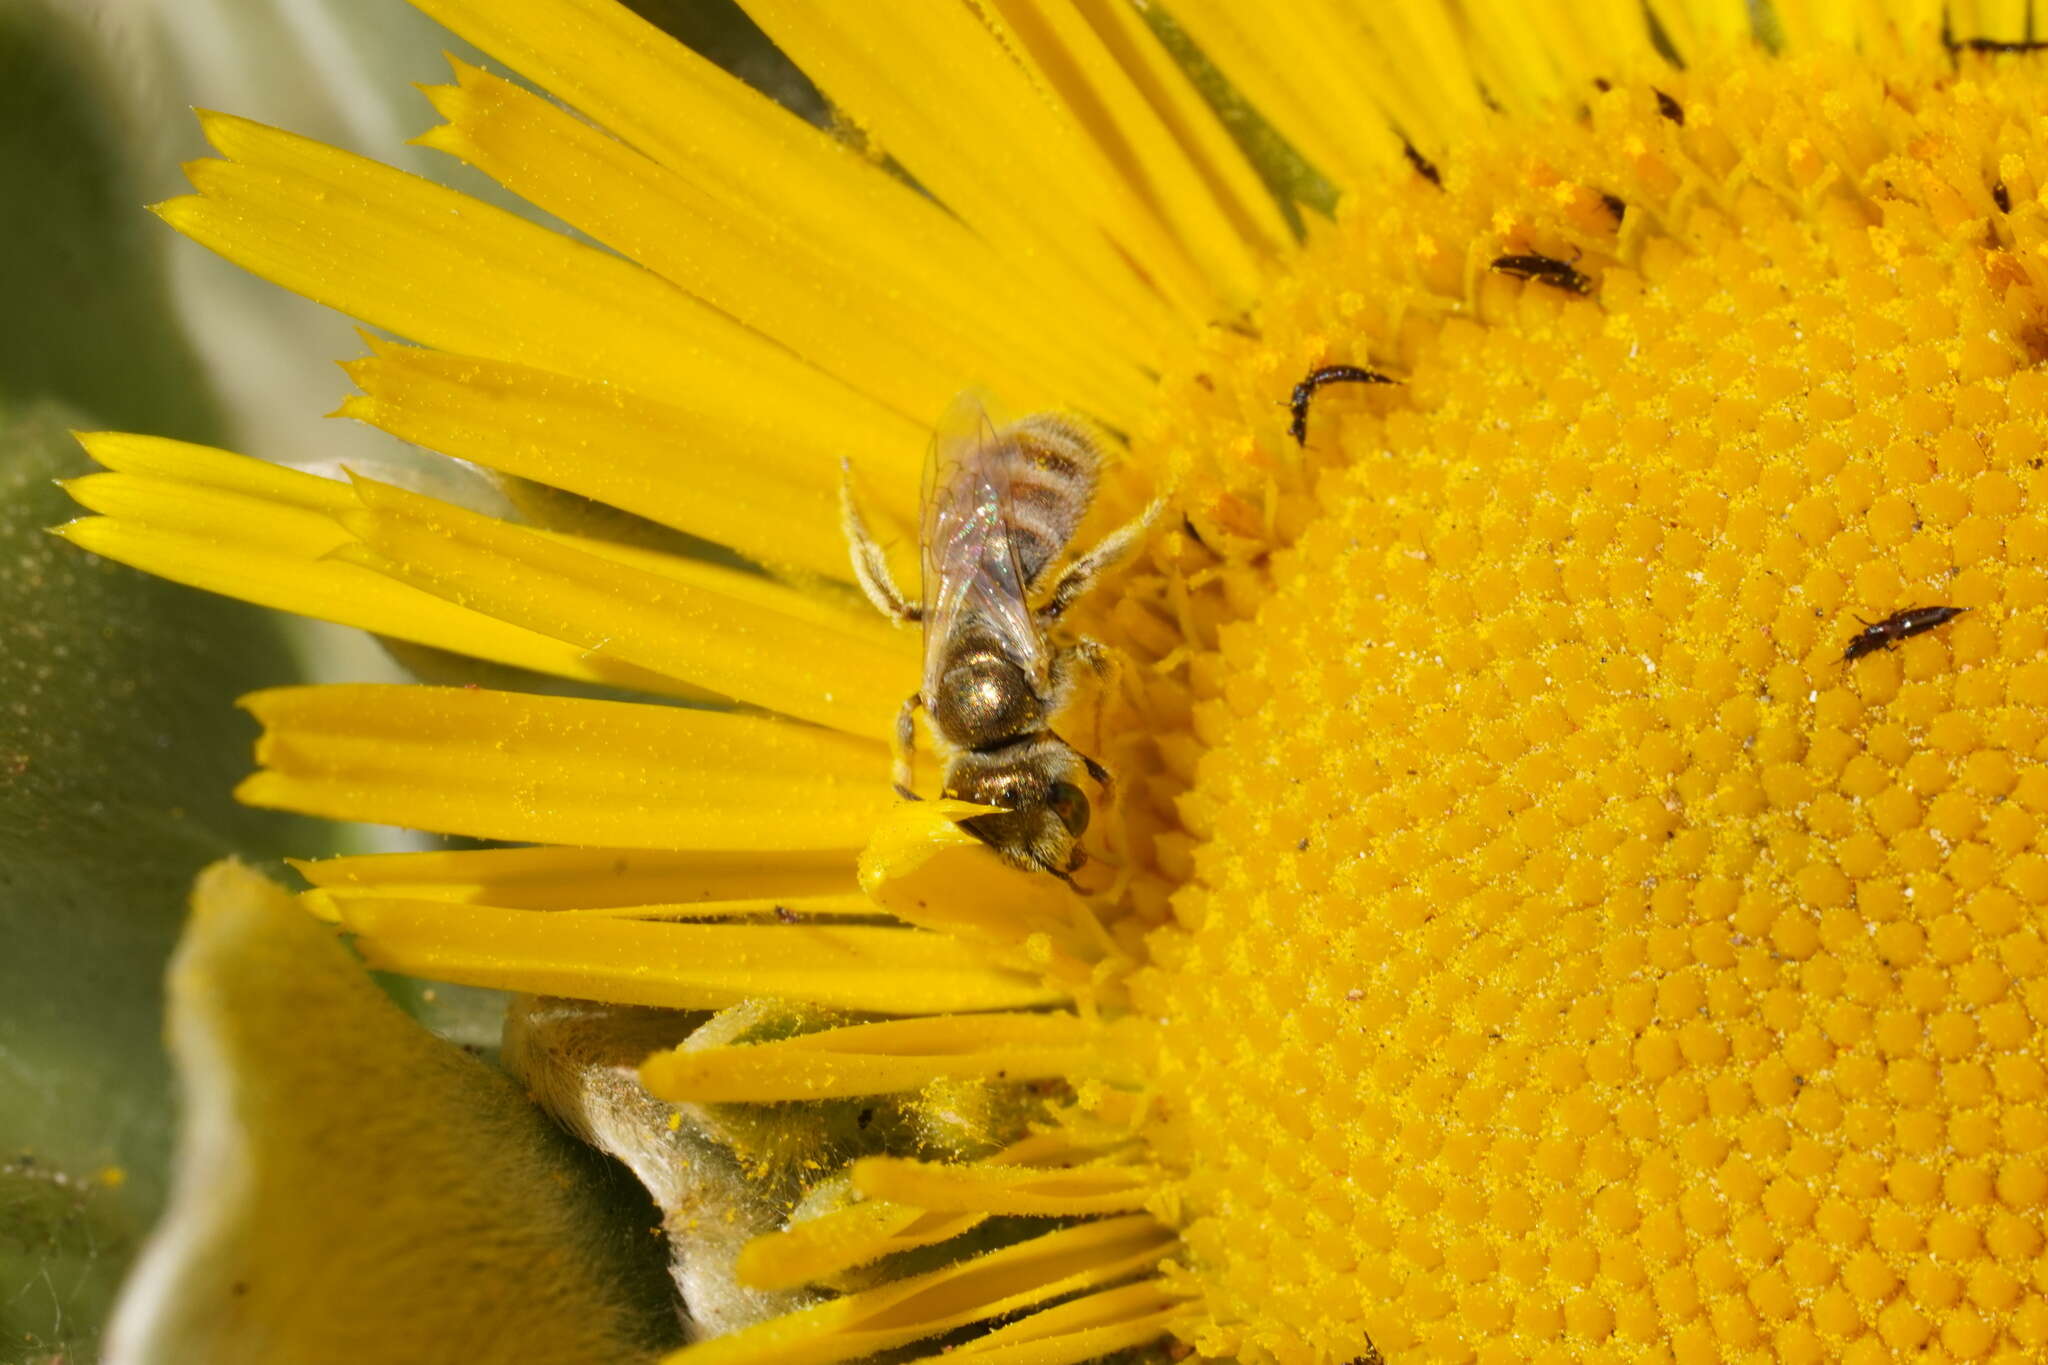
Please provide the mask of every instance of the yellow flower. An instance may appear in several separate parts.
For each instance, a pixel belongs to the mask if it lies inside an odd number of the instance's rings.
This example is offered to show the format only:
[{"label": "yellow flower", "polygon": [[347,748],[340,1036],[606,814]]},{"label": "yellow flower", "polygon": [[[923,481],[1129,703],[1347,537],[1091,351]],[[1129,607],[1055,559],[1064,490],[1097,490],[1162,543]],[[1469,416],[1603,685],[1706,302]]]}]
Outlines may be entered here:
[{"label": "yellow flower", "polygon": [[[902,173],[780,112],[605,0],[418,0],[456,32],[585,117],[468,65],[432,97],[448,124],[427,135],[609,251],[289,134],[209,114],[218,150],[164,217],[244,265],[418,344],[371,343],[343,412],[422,445],[716,541],[768,573],[496,520],[362,478],[345,485],[146,436],[95,435],[74,541],[181,581],[571,679],[693,703],[657,705],[421,687],[285,689],[246,700],[266,728],[250,802],[537,846],[312,863],[307,907],[339,923],[373,964],[449,981],[732,1014],[642,1069],[656,1097],[712,1106],[870,1101],[974,1117],[966,1150],[872,1154],[836,1172],[740,1261],[752,1284],[848,1291],[686,1351],[687,1362],[827,1362],[956,1339],[948,1359],[1059,1365],[1166,1338],[1243,1361],[2039,1359],[2048,1348],[2048,1074],[2038,1021],[2048,1009],[2048,791],[2047,154],[2037,130],[2045,83],[2018,17],[1926,5],[1178,3],[1155,19],[1113,0],[934,2],[885,23],[854,7],[749,0],[748,9]],[[1084,894],[1002,867],[933,804],[894,800],[885,743],[917,650],[850,595],[834,503],[842,456],[879,512],[912,526],[926,424],[969,383],[1024,409],[1077,409],[1131,439],[1096,514],[1107,527],[1170,483],[1180,514],[1073,618],[1124,660],[1061,724],[1119,778]],[[1195,49],[1346,195],[1302,246],[1174,52]],[[1327,382],[1287,411],[1297,381],[1338,364],[1398,382]]]}]

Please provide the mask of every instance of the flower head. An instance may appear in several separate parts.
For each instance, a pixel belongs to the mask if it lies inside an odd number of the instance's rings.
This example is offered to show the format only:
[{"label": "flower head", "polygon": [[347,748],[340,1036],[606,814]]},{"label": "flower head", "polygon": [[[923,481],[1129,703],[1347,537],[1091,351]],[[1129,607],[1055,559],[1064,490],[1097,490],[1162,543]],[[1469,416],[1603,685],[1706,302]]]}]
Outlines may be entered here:
[{"label": "flower head", "polygon": [[[312,863],[307,907],[338,922],[377,966],[534,992],[728,1013],[641,1069],[655,1097],[703,1106],[800,1105],[894,1135],[853,1141],[812,1177],[756,1152],[792,1190],[790,1219],[740,1257],[749,1283],[842,1292],[686,1351],[688,1361],[829,1361],[952,1341],[952,1359],[1079,1361],[1165,1337],[1241,1360],[1876,1359],[1907,1349],[2016,1360],[2048,1339],[2035,1273],[2047,1190],[2044,706],[2042,193],[2035,57],[1956,41],[1934,15],[1707,7],[1259,7],[1189,0],[1158,28],[1116,3],[931,6],[886,33],[850,11],[757,0],[748,9],[909,178],[791,120],[602,0],[421,1],[452,28],[589,119],[469,66],[432,97],[448,123],[427,136],[610,249],[589,247],[359,159],[222,116],[173,223],[249,266],[418,344],[372,343],[344,412],[421,444],[721,543],[761,573],[601,537],[506,523],[363,478],[345,485],[146,437],[96,436],[79,543],[189,582],[677,705],[416,687],[287,689],[247,699],[266,729],[249,801],[535,846]],[[1123,661],[1061,724],[1118,782],[1079,890],[1000,864],[954,821],[972,809],[889,793],[887,736],[918,675],[915,644],[853,600],[833,502],[843,456],[880,513],[913,527],[923,424],[970,382],[1021,408],[1073,409],[1130,438],[1082,539],[1170,487],[1178,514],[1067,619]],[[1302,247],[1175,52],[1198,51],[1347,195]],[[1870,623],[1925,606],[1967,608],[1879,648],[1848,649]]]}]

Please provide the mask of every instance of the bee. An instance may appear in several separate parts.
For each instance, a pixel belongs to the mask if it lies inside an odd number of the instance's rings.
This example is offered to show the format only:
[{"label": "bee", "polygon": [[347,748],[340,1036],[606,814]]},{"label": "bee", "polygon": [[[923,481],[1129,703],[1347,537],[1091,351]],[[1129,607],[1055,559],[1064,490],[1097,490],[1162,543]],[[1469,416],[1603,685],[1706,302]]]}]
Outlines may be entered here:
[{"label": "bee", "polygon": [[1842,655],[1842,662],[1846,664],[1880,649],[1891,649],[1904,640],[1934,629],[1971,609],[1937,605],[1902,610],[1876,622],[1862,622],[1864,628],[1853,637]]},{"label": "bee", "polygon": [[998,428],[976,393],[956,399],[936,432],[927,468],[921,526],[922,598],[913,603],[900,592],[853,496],[850,466],[842,490],[842,520],[856,580],[880,612],[900,622],[924,626],[924,665],[920,690],[907,699],[898,715],[894,777],[898,794],[913,800],[914,712],[923,707],[945,761],[943,795],[1001,809],[961,822],[1008,864],[1066,879],[1086,861],[1077,843],[1090,821],[1090,802],[1079,781],[1084,774],[1109,794],[1112,775],[1050,728],[1068,698],[1080,664],[1105,673],[1109,655],[1100,643],[1084,637],[1057,645],[1047,633],[1104,572],[1137,548],[1164,504],[1163,497],[1049,578],[1094,499],[1102,460],[1097,440],[1079,422],[1054,414],[1031,415]]}]

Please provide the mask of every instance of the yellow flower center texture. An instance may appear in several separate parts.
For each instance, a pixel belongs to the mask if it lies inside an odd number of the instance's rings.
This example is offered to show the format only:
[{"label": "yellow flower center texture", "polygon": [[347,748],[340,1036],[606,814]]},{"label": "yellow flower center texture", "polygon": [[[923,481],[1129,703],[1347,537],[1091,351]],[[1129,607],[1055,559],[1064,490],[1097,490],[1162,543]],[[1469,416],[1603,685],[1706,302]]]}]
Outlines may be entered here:
[{"label": "yellow flower center texture", "polygon": [[[1203,650],[1151,657],[1154,717],[1180,716],[1155,785],[1156,927],[1132,986],[1135,1014],[1153,1021],[1149,1135],[1184,1243],[1169,1274],[1199,1302],[1198,1351],[1252,1361],[1642,1361],[2047,1359],[2048,943],[2045,939],[2048,712],[2048,214],[2038,65],[1936,52],[1888,65],[1840,55],[1726,62],[1597,90],[1547,124],[1520,122],[1357,196],[1244,328],[1218,331],[1139,447],[1154,468],[1191,458],[1187,523],[1154,558]],[[1298,449],[1279,401],[1308,369],[1369,364],[1400,383],[1322,387]],[[1968,609],[1940,625],[1844,659],[1866,624],[1929,605]],[[1495,262],[1538,255],[1570,268],[1544,279]]]}]

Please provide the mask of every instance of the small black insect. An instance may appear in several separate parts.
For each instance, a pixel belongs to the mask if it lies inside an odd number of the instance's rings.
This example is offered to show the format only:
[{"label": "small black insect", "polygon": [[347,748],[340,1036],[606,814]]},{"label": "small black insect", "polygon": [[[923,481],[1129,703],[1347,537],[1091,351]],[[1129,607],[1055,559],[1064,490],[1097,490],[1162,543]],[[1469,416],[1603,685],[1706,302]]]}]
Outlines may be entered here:
[{"label": "small black insect", "polygon": [[1999,179],[1995,181],[1992,187],[1992,194],[1994,202],[2001,213],[2011,213],[2011,201],[2009,191],[2003,180]]},{"label": "small black insect", "polygon": [[1904,640],[1936,628],[1971,609],[1963,607],[1939,605],[1901,610],[1877,622],[1862,621],[1864,628],[1854,636],[1843,653],[1842,662],[1846,664],[1880,649],[1891,649]]},{"label": "small black insect", "polygon": [[1517,279],[1535,281],[1581,295],[1589,293],[1592,282],[1590,278],[1565,261],[1537,254],[1510,254],[1495,258],[1491,263],[1491,269]]},{"label": "small black insect", "polygon": [[1682,105],[1670,95],[1653,87],[1652,92],[1656,99],[1661,116],[1681,126],[1685,125],[1685,115]]},{"label": "small black insect", "polygon": [[1609,212],[1618,222],[1623,219],[1626,211],[1626,202],[1618,196],[1608,192],[1602,192],[1601,197],[1603,204]]},{"label": "small black insect", "polygon": [[1405,157],[1418,174],[1437,187],[1442,188],[1441,176],[1437,166],[1417,150],[1413,145],[1404,140],[1403,149]]},{"label": "small black insect", "polygon": [[1291,415],[1289,434],[1301,445],[1305,445],[1309,408],[1315,392],[1326,384],[1339,383],[1393,384],[1400,382],[1373,370],[1351,365],[1329,365],[1312,370],[1294,388],[1288,405]]}]

